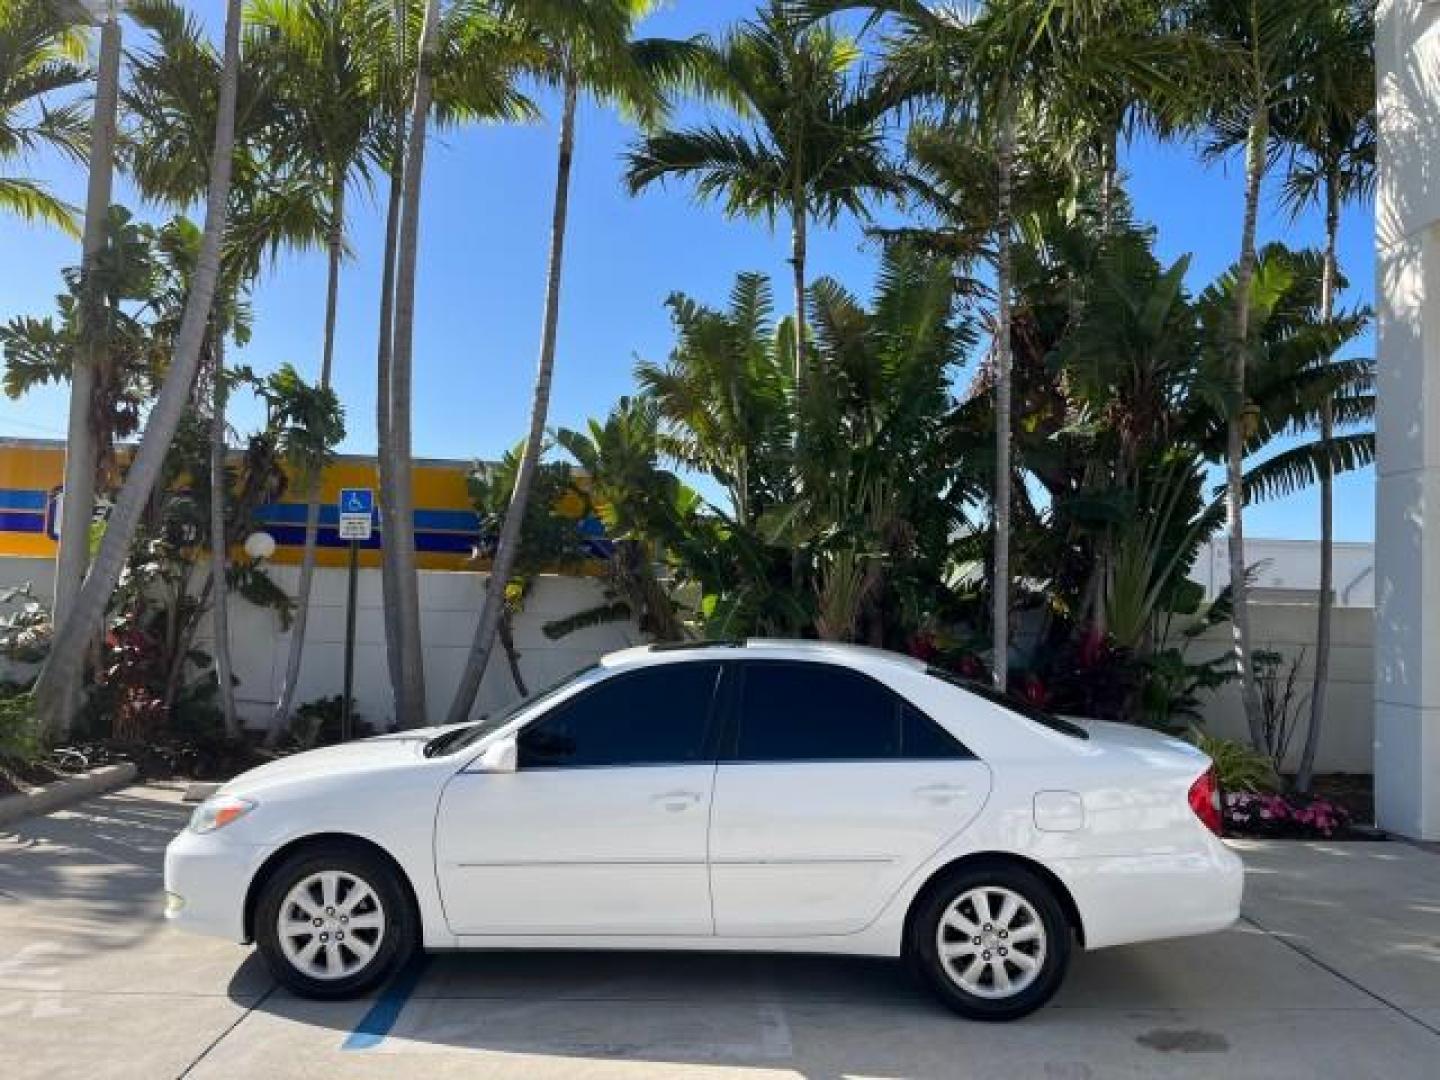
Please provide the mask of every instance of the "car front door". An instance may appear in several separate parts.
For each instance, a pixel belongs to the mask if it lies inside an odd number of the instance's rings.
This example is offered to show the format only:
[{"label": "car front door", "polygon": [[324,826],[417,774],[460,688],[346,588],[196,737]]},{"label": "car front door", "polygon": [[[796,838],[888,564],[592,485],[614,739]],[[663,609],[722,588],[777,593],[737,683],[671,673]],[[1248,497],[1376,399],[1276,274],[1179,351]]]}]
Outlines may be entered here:
[{"label": "car front door", "polygon": [[459,772],[445,787],[437,815],[434,856],[450,929],[460,935],[711,935],[713,926],[706,861],[707,828],[714,782],[713,724],[722,666],[715,662],[675,661],[612,676],[549,709],[519,733],[517,769],[512,773]]},{"label": "car front door", "polygon": [[859,671],[826,663],[790,661],[738,661],[739,677],[717,775],[710,844],[716,934],[724,936],[836,935],[858,932],[875,917],[907,877],[947,839],[961,831],[982,807],[990,786],[989,769],[939,725],[885,685]]}]

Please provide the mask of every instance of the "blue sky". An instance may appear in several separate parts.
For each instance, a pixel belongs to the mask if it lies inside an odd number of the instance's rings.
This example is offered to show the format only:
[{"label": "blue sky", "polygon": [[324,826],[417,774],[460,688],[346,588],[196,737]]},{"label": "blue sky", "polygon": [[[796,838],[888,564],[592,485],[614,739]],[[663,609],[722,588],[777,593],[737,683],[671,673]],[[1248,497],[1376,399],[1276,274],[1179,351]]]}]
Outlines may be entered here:
[{"label": "blue sky", "polygon": [[[416,455],[461,458],[495,456],[523,434],[537,350],[555,158],[555,129],[549,119],[537,125],[473,127],[440,134],[427,155],[417,307],[414,438]],[[622,190],[620,157],[633,134],[614,114],[587,105],[580,115],[551,423],[571,427],[605,413],[617,396],[630,390],[635,358],[664,359],[672,339],[664,298],[677,289],[709,303],[722,304],[737,273],[759,269],[780,280],[786,272],[786,239],[759,223],[730,220],[677,187],[632,198]],[[1124,163],[1136,216],[1157,224],[1160,257],[1170,260],[1192,252],[1191,285],[1199,289],[1236,258],[1242,197],[1239,161],[1203,168],[1187,146],[1132,146]],[[346,452],[373,453],[376,313],[383,220],[383,189],[351,200],[350,242],[355,256],[343,270],[335,386],[348,411]],[[234,357],[264,372],[288,361],[311,377],[318,371],[324,296],[324,257],[319,251],[285,257],[268,270],[254,293],[256,322],[250,347]],[[52,231],[0,217],[0,319],[52,311],[62,268],[78,262],[79,244]],[[873,280],[877,254],[853,222],[812,238],[810,273],[834,276],[864,296]],[[752,10],[750,0],[680,0],[645,24],[647,33],[667,36],[718,30]],[[47,389],[16,403],[0,397],[0,434],[21,437],[64,437],[65,392]],[[1305,538],[1318,536],[1318,499],[1308,492],[1246,511],[1248,535]],[[1373,216],[1367,206],[1346,213],[1340,255],[1352,286],[1345,303],[1369,303],[1373,280]],[[1373,472],[1367,469],[1337,482],[1336,538],[1343,541],[1373,539]],[[1293,224],[1268,198],[1260,223],[1261,239],[1319,245],[1323,231],[1314,213]],[[78,168],[39,158],[28,167],[73,203],[83,203],[84,179]],[[241,430],[257,422],[253,406],[241,401],[232,418]],[[116,198],[134,207],[138,200],[122,179]]]}]

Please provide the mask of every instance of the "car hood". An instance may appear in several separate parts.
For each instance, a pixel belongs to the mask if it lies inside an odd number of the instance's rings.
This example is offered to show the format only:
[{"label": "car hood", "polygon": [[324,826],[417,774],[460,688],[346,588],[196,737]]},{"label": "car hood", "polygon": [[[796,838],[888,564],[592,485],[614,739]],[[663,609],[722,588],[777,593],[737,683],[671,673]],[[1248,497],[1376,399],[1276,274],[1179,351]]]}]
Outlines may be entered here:
[{"label": "car hood", "polygon": [[423,745],[447,728],[433,727],[405,731],[307,751],[283,757],[241,774],[224,785],[219,792],[239,795],[280,782],[363,773],[421,762]]}]

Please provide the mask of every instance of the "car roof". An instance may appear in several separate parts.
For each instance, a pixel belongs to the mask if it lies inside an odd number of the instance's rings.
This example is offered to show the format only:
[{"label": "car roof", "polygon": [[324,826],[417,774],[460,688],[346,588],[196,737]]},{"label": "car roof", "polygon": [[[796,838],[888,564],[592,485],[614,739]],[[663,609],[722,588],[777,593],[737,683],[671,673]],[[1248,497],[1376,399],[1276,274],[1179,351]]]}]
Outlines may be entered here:
[{"label": "car roof", "polygon": [[909,670],[924,670],[925,664],[914,657],[869,646],[810,640],[753,638],[719,641],[692,641],[639,646],[611,653],[601,658],[600,665],[608,669],[631,668],[681,661],[705,659],[771,659],[827,662],[855,668],[901,668]]}]

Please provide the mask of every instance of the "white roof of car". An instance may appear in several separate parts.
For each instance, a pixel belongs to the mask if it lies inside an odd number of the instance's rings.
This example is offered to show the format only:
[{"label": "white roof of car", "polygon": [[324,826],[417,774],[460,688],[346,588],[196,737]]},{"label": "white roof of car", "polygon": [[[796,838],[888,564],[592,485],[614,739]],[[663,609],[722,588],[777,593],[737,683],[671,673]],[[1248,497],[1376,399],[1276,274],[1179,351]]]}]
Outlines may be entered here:
[{"label": "white roof of car", "polygon": [[913,670],[924,670],[925,664],[914,657],[873,647],[826,641],[753,638],[733,641],[698,641],[639,646],[608,654],[599,661],[602,667],[613,668],[639,666],[704,657],[811,660],[831,662],[853,667],[898,666]]}]

